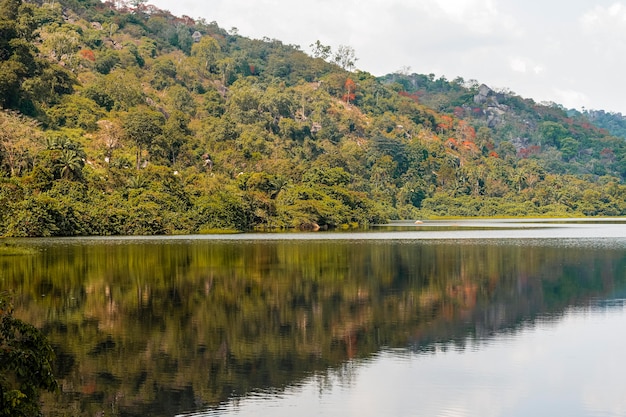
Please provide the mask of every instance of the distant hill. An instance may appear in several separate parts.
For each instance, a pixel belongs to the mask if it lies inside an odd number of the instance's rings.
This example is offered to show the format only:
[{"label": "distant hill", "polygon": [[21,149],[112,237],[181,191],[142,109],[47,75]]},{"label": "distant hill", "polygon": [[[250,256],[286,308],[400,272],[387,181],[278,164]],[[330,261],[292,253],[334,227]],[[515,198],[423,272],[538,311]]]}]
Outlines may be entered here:
[{"label": "distant hill", "polygon": [[588,113],[569,114],[559,105],[544,105],[473,81],[436,79],[427,75],[391,74],[381,79],[354,69],[355,53],[348,45],[335,50],[312,40],[311,53],[275,39],[250,39],[220,28],[217,23],[176,16],[140,1],[130,3],[71,0],[26,3],[18,0],[0,0],[0,147],[0,235],[17,236],[203,233],[234,230],[301,228],[310,230],[365,226],[391,219],[444,216],[569,216],[626,214],[626,152],[623,139],[614,136]]},{"label": "distant hill", "polygon": [[620,113],[606,112],[602,110],[586,110],[582,112],[593,124],[607,131],[612,135],[626,139],[626,117]]},{"label": "distant hill", "polygon": [[436,79],[432,76],[415,74],[409,75],[391,74],[381,78],[382,82],[388,85],[398,85],[404,93],[414,97],[420,102],[443,113],[448,114],[465,121],[478,129],[487,127],[494,146],[505,154],[514,150],[517,158],[537,160],[550,173],[601,176],[609,174],[623,179],[626,172],[624,163],[623,140],[616,140],[617,137],[626,138],[626,119],[619,114],[606,113],[602,111],[569,111],[555,103],[536,103],[531,99],[525,99],[509,91],[495,91],[483,84],[473,81],[467,82],[460,78],[448,82],[445,78]]}]

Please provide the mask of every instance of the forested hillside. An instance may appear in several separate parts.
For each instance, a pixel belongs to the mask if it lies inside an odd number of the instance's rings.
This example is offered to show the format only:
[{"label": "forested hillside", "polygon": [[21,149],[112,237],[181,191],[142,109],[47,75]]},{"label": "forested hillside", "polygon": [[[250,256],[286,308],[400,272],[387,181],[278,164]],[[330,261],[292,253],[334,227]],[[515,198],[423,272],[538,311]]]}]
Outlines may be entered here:
[{"label": "forested hillside", "polygon": [[334,50],[313,40],[309,52],[273,39],[252,40],[221,28],[217,23],[174,16],[138,0],[129,3],[70,0],[25,3],[19,0],[0,0],[0,139],[0,235],[19,236],[203,233],[211,231],[292,228],[309,229],[365,226],[391,219],[442,216],[545,216],[622,215],[626,213],[626,152],[623,140],[594,125],[586,113],[571,115],[557,105],[540,105],[509,92],[496,92],[477,82],[449,81],[431,76],[395,74],[379,79],[364,71],[355,71],[355,51],[347,45]]},{"label": "forested hillside", "polygon": [[620,113],[608,112],[601,110],[584,110],[584,115],[597,126],[605,129],[613,135],[626,139],[626,117]]}]

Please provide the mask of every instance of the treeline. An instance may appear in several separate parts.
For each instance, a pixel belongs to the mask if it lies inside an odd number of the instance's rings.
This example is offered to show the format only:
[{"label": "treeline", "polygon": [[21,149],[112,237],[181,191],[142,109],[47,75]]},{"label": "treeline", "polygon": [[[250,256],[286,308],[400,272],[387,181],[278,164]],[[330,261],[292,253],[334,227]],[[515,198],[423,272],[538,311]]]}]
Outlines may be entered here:
[{"label": "treeline", "polygon": [[[298,47],[272,39],[252,40],[221,29],[216,23],[175,16],[139,1],[132,4],[69,1],[37,3],[4,0],[0,2],[0,105],[5,109],[0,115],[0,235],[29,236],[197,233],[228,229],[279,228],[309,229],[364,226],[393,219],[432,216],[540,216],[623,215],[626,211],[622,178],[625,172],[624,143],[582,119],[564,123],[557,107],[519,105],[527,102],[511,94],[503,96],[455,82],[425,77],[439,101],[402,79],[380,80],[365,71],[355,71],[356,51],[344,46],[334,52],[317,41],[310,56]],[[514,134],[513,128],[532,118],[537,121],[526,136]],[[472,100],[476,108],[461,104]],[[512,111],[500,114],[503,105]]]}]

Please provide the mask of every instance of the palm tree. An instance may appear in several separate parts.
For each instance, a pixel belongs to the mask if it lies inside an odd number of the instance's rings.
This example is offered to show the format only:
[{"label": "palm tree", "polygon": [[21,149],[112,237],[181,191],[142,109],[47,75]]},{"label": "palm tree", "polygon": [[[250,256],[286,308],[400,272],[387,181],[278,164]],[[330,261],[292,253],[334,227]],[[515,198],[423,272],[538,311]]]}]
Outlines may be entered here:
[{"label": "palm tree", "polygon": [[84,165],[84,161],[77,151],[72,149],[62,149],[58,158],[55,163],[55,167],[60,170],[60,177],[66,179],[76,179],[80,178],[82,173],[82,169]]}]

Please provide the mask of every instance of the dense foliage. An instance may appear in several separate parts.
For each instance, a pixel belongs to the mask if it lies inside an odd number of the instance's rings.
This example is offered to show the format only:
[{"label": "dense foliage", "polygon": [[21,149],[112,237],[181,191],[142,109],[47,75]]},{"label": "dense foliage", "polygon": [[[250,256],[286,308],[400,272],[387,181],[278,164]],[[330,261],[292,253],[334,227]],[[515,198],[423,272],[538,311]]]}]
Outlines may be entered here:
[{"label": "dense foliage", "polygon": [[434,216],[540,216],[623,215],[626,211],[624,180],[626,169],[625,142],[594,126],[583,113],[571,118],[558,105],[542,106],[508,93],[496,93],[476,83],[395,74],[382,80],[355,69],[355,51],[343,45],[335,53],[317,41],[310,56],[297,47],[272,39],[252,40],[221,29],[216,23],[175,16],[139,1],[133,3],[65,0],[38,4],[0,0],[0,30],[0,161],[0,235],[31,236],[191,233],[225,229],[349,227],[394,219]]},{"label": "dense foliage", "polygon": [[52,348],[43,334],[32,325],[16,318],[13,315],[13,307],[9,295],[5,292],[0,292],[0,417],[32,417],[40,415],[39,390],[54,391],[57,387],[57,383],[52,373],[52,362],[54,355]]},{"label": "dense foliage", "polygon": [[584,110],[584,115],[596,125],[601,128],[605,129],[613,135],[626,139],[626,117],[620,113],[608,112],[601,110]]}]

